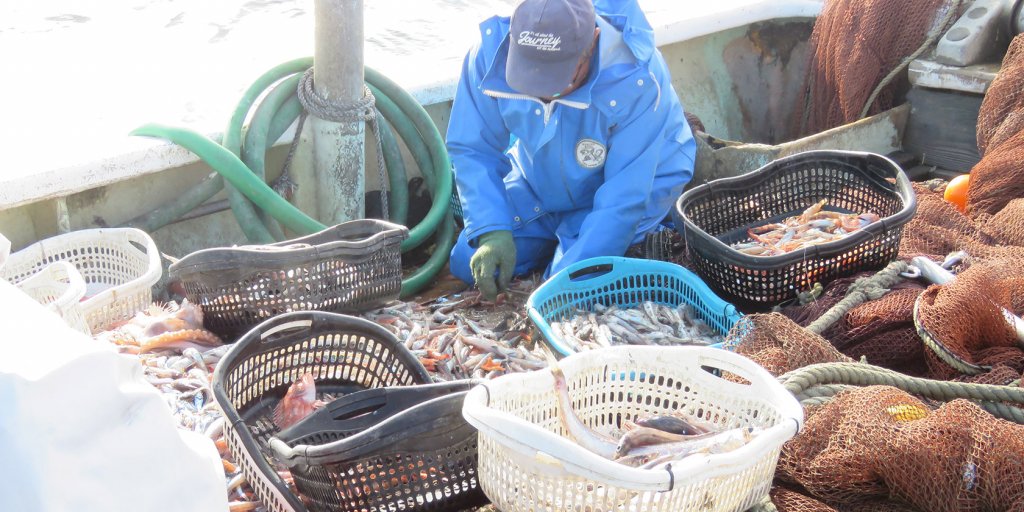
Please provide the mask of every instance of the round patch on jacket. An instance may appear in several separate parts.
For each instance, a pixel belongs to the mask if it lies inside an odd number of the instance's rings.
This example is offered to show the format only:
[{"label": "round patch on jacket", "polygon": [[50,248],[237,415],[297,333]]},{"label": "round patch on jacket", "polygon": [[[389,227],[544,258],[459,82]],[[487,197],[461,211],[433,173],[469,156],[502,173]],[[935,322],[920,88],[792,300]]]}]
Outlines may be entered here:
[{"label": "round patch on jacket", "polygon": [[604,164],[606,157],[606,147],[597,141],[590,139],[580,139],[575,146],[575,156],[578,164],[583,168],[592,169],[600,167]]}]

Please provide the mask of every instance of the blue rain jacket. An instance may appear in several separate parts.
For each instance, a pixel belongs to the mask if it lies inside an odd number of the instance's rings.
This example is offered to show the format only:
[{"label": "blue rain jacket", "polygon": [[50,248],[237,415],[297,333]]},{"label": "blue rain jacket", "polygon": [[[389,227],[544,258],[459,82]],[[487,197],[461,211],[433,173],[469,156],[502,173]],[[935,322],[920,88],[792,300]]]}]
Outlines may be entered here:
[{"label": "blue rain jacket", "polygon": [[494,17],[480,24],[481,41],[466,55],[446,137],[463,208],[466,238],[474,245],[479,235],[496,230],[516,230],[548,213],[579,225],[567,228],[578,233],[570,247],[560,247],[549,269],[550,275],[574,263],[594,256],[619,255],[660,223],[693,175],[695,144],[663,58],[655,47],[653,31],[635,0],[596,0],[595,5],[601,34],[587,83],[570,94],[548,103],[512,90],[505,80],[510,18]]}]

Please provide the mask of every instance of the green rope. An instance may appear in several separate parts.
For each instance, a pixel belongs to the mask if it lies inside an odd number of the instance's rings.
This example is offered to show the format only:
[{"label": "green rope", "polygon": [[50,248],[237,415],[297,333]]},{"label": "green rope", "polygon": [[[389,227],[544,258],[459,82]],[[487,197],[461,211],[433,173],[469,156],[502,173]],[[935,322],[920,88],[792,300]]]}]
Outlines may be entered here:
[{"label": "green rope", "polygon": [[809,331],[816,334],[820,334],[830,327],[852,309],[870,300],[875,300],[885,295],[893,285],[898,284],[903,278],[899,274],[908,270],[908,263],[898,260],[892,262],[885,268],[873,276],[858,279],[849,287],[844,298],[812,323],[805,328]]},{"label": "green rope", "polygon": [[912,377],[887,369],[861,363],[820,363],[796,369],[779,377],[780,382],[798,398],[813,389],[813,393],[821,395],[826,388],[821,387],[833,384],[842,384],[859,386],[880,385],[888,385],[912,394],[936,400],[945,401],[961,398],[975,401],[981,407],[995,416],[1019,423],[1024,424],[1024,410],[1006,403],[1024,404],[1024,389],[1016,387],[934,380]]},{"label": "green rope", "polygon": [[795,397],[802,402],[806,400],[812,400],[825,399],[825,401],[832,398],[840,392],[856,388],[855,386],[836,384],[825,384],[823,385],[816,385],[802,391],[802,392]]},{"label": "green rope", "polygon": [[830,402],[834,397],[832,396],[821,396],[817,397],[811,397],[800,400],[800,405],[804,407],[817,406],[824,405]]}]

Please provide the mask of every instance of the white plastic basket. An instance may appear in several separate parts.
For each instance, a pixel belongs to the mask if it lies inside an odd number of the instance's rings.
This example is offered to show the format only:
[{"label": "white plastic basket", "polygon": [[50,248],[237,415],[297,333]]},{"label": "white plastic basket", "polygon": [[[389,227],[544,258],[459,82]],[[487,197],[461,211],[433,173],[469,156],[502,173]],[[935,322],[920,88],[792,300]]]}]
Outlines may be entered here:
[{"label": "white plastic basket", "polygon": [[11,242],[4,236],[0,233],[0,269],[3,268],[10,253]]},{"label": "white plastic basket", "polygon": [[47,266],[38,272],[20,282],[16,286],[48,309],[62,317],[69,326],[86,334],[91,334],[90,329],[81,311],[80,302],[86,291],[85,283],[81,275],[70,262],[58,261]]},{"label": "white plastic basket", "polygon": [[[680,459],[664,469],[642,469],[629,467],[604,458],[567,439],[558,417],[554,380],[549,370],[506,375],[477,386],[467,394],[462,413],[479,431],[479,474],[484,492],[502,512],[547,510],[626,511],[741,511],[750,508],[768,494],[782,444],[801,429],[804,415],[798,401],[764,369],[742,356],[724,350],[702,347],[624,346],[573,354],[560,361],[577,415],[592,428],[636,417],[682,410],[726,428],[756,426],[764,429],[742,448],[721,454],[696,454]],[[718,369],[741,377],[751,384],[738,384],[713,375],[707,369]]]},{"label": "white plastic basket", "polygon": [[117,322],[131,318],[135,313],[148,307],[152,301],[152,286],[160,279],[162,272],[159,253],[153,239],[143,231],[133,228],[79,230],[43,240],[10,255],[1,271],[2,277],[15,284],[20,283],[53,262],[65,261],[73,265],[83,278],[86,288],[84,300],[80,304],[81,312],[92,332],[101,332]]}]

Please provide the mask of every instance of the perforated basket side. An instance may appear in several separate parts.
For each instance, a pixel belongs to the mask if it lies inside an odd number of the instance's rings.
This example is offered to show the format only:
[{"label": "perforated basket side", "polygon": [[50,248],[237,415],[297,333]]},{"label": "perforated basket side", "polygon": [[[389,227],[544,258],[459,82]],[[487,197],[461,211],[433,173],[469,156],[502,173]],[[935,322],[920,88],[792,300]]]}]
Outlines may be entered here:
[{"label": "perforated basket side", "polygon": [[20,282],[51,263],[64,260],[75,266],[85,282],[86,294],[80,308],[92,332],[100,332],[116,322],[127,319],[149,306],[152,301],[152,287],[160,278],[162,271],[159,253],[153,240],[143,231],[133,228],[112,228],[81,230],[46,239],[31,245],[11,255],[2,270],[3,276],[13,283]]},{"label": "perforated basket side", "polygon": [[[879,268],[896,257],[904,223],[912,218],[916,210],[916,199],[909,181],[898,165],[881,155],[847,151],[810,151],[777,160],[745,175],[717,180],[691,189],[679,198],[673,213],[677,230],[682,229],[689,258],[698,274],[726,299],[746,308],[761,309],[791,298],[801,290],[864,270]],[[824,199],[828,210],[857,213],[872,212],[882,217],[879,221],[835,241],[776,256],[750,256],[731,248],[730,244],[748,239],[747,229],[779,221],[802,212],[809,206]]]},{"label": "perforated basket side", "polygon": [[694,273],[673,263],[640,259],[612,257],[599,257],[585,260],[566,268],[550,278],[533,292],[526,303],[528,315],[557,356],[565,356],[574,353],[568,343],[550,327],[550,322],[564,320],[571,317],[577,310],[592,311],[597,303],[606,306],[616,305],[626,308],[634,307],[646,301],[673,306],[686,304],[692,307],[698,318],[724,335],[742,315],[733,306],[720,298]]},{"label": "perforated basket side", "polygon": [[316,383],[318,399],[328,399],[362,389],[430,383],[430,376],[416,358],[385,329],[364,319],[331,313],[306,311],[282,314],[258,325],[242,336],[224,356],[214,372],[213,389],[215,398],[229,425],[229,447],[236,460],[240,462],[259,499],[271,509],[305,511],[305,507],[280,478],[261,447],[280,430],[271,420],[274,409],[292,382],[303,374],[311,373]]},{"label": "perforated basket side", "polygon": [[442,441],[443,445],[434,450],[425,449],[407,452],[369,456],[335,464],[311,466],[293,472],[300,490],[310,501],[310,510],[317,512],[381,510],[433,511],[442,512],[465,509],[484,504],[486,500],[477,478],[477,434],[471,429],[459,438]]},{"label": "perforated basket side", "polygon": [[310,508],[315,511],[412,510],[421,512],[455,510],[484,503],[485,498],[480,490],[476,473],[477,457],[477,437],[475,429],[460,415],[466,390],[417,404],[358,434],[318,446],[296,445],[290,449],[282,443],[274,443],[275,453],[292,468],[299,490],[310,500]]},{"label": "perforated basket side", "polygon": [[[574,411],[590,428],[620,424],[624,420],[678,410],[706,419],[722,428],[757,427],[759,433],[745,445],[731,452],[712,454],[691,454],[662,469],[635,469],[603,458],[567,439],[558,415],[557,399],[550,370],[499,377],[469,392],[462,412],[480,432],[480,478],[486,494],[499,509],[507,512],[533,510],[631,510],[664,511],[697,510],[739,511],[748,509],[769,491],[781,445],[795,434],[804,420],[800,405],[770,374],[748,360],[730,352],[702,347],[664,347],[630,346],[574,354],[559,362],[565,375]],[[702,369],[706,366],[742,377],[748,384],[727,381]]]},{"label": "perforated basket side", "polygon": [[86,334],[91,334],[89,327],[82,314],[79,305],[81,299],[85,293],[85,282],[72,264],[62,261],[58,261],[47,266],[38,272],[20,282],[16,286],[48,309],[59,315],[70,327]]},{"label": "perforated basket side", "polygon": [[384,304],[398,297],[401,286],[401,242],[409,235],[406,227],[371,219],[365,219],[341,224],[311,235],[271,245],[205,249],[191,254],[172,265],[169,270],[171,280],[181,283],[189,300],[203,307],[205,327],[230,340],[257,324],[278,314],[295,311],[314,310],[337,312],[361,312]]}]

